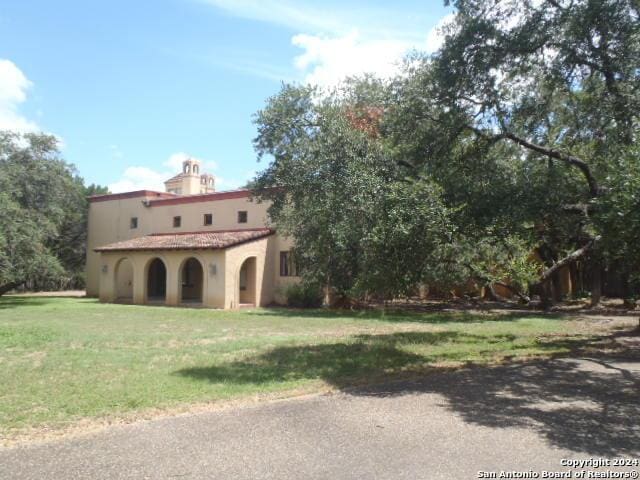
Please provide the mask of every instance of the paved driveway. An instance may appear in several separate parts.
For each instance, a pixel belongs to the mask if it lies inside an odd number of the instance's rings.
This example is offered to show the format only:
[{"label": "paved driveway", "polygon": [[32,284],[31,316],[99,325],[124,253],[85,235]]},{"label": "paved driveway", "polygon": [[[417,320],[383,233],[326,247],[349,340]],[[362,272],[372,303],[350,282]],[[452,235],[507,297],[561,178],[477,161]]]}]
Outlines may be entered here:
[{"label": "paved driveway", "polygon": [[568,471],[560,463],[562,459],[585,459],[591,457],[640,457],[640,361],[571,359],[486,369],[472,369],[429,376],[418,382],[399,383],[376,388],[298,399],[223,411],[184,416],[115,427],[96,434],[27,447],[0,450],[0,479],[113,479],[128,478],[286,479],[365,478],[388,479],[478,479],[478,471]]}]

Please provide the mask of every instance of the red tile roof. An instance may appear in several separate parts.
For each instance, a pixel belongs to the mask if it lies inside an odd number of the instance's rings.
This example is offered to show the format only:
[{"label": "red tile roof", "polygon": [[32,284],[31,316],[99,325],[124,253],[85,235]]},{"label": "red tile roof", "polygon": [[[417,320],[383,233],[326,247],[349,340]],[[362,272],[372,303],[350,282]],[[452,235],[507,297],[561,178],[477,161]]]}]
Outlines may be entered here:
[{"label": "red tile roof", "polygon": [[121,193],[111,194],[105,194],[89,196],[88,201],[92,203],[95,202],[101,202],[105,201],[118,200],[141,197],[154,198],[175,198],[177,195],[170,193],[153,191],[149,190],[139,190],[137,191],[125,192]]},{"label": "red tile roof", "polygon": [[206,249],[223,249],[259,239],[272,235],[275,231],[269,228],[257,228],[253,229],[218,231],[153,234],[110,244],[93,249],[98,252],[137,251],[160,250],[183,250]]},{"label": "red tile roof", "polygon": [[182,195],[165,198],[160,198],[149,201],[149,206],[161,206],[181,204],[205,202],[240,198],[249,198],[252,194],[251,190],[245,189],[240,189],[238,190],[222,191],[202,194]]},{"label": "red tile roof", "polygon": [[[201,194],[183,195],[145,190],[115,194],[109,194],[92,196],[88,197],[90,202],[96,202],[122,199],[140,197],[147,197],[148,202],[147,206],[151,207],[193,203],[198,203],[222,200],[245,198],[250,198],[253,193],[251,189],[240,189],[236,190],[222,191]],[[282,187],[272,187],[265,190],[276,190]]]},{"label": "red tile roof", "polygon": [[172,177],[164,182],[165,184],[182,179],[184,176],[183,172],[178,174]]}]

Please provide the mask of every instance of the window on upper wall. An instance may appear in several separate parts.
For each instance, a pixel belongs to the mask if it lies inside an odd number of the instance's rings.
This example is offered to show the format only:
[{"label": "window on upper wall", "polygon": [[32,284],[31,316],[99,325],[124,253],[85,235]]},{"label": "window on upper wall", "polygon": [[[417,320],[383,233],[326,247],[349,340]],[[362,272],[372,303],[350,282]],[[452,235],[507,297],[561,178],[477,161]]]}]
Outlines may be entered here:
[{"label": "window on upper wall", "polygon": [[134,229],[138,228],[138,218],[136,217],[131,217],[130,220],[130,229]]},{"label": "window on upper wall", "polygon": [[295,260],[295,254],[291,251],[281,251],[280,254],[280,277],[298,276],[298,271],[297,264]]},{"label": "window on upper wall", "polygon": [[213,221],[213,217],[211,213],[206,213],[208,214],[204,214],[204,225],[207,226],[212,225]]},{"label": "window on upper wall", "polygon": [[238,223],[247,223],[248,219],[248,215],[247,211],[238,211]]},{"label": "window on upper wall", "polygon": [[176,228],[177,228],[181,226],[181,216],[174,216],[173,219],[173,227]]}]

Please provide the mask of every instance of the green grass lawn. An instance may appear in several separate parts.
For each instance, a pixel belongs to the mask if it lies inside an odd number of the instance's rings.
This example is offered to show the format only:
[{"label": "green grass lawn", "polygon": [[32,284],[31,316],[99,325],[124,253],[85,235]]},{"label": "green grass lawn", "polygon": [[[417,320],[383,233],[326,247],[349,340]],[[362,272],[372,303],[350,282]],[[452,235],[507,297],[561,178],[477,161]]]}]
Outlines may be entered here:
[{"label": "green grass lawn", "polygon": [[567,319],[522,315],[499,316],[458,313],[408,313],[300,311],[281,309],[259,309],[234,312],[192,309],[101,304],[92,299],[1,297],[0,302],[0,437],[6,440],[37,429],[63,429],[82,419],[125,417],[154,408],[168,409],[185,405],[266,394],[286,395],[295,392],[336,388],[473,362],[483,364],[507,359],[566,353],[574,340],[598,334],[598,328]]}]

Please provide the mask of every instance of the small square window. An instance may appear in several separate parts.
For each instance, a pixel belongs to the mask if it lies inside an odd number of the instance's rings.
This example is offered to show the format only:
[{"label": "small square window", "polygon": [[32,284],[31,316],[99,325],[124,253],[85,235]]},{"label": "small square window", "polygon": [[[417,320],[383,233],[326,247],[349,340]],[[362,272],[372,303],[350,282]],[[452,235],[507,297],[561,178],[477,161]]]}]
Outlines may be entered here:
[{"label": "small square window", "polygon": [[181,226],[181,216],[174,216],[173,219],[173,227],[176,228],[177,228]]},{"label": "small square window", "polygon": [[247,211],[238,211],[238,223],[247,223],[248,217]]},{"label": "small square window", "polygon": [[138,228],[138,218],[136,217],[131,217],[130,222],[130,229],[134,229]]},{"label": "small square window", "polygon": [[211,213],[207,213],[209,214],[204,214],[204,224],[205,226],[212,225],[213,221],[213,218]]}]

